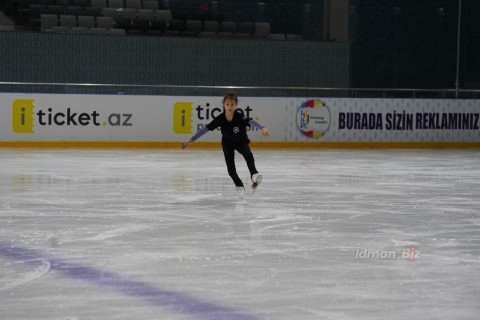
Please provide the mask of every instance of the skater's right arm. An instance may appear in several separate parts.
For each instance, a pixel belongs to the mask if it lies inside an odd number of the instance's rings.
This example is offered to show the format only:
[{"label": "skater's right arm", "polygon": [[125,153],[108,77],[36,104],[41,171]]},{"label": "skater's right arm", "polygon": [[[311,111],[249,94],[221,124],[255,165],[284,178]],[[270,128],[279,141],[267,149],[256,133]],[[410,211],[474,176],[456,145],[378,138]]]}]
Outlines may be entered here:
[{"label": "skater's right arm", "polygon": [[184,149],[190,144],[195,141],[202,136],[207,132],[210,130],[206,127],[201,128],[203,129],[198,130],[196,134],[191,137],[188,141],[181,143],[181,148]]},{"label": "skater's right arm", "polygon": [[191,137],[188,141],[181,143],[180,148],[185,149],[190,144],[198,139],[206,133],[206,132],[215,130],[217,128],[221,125],[222,118],[219,117],[215,117],[211,122],[201,129],[196,132],[196,134]]}]

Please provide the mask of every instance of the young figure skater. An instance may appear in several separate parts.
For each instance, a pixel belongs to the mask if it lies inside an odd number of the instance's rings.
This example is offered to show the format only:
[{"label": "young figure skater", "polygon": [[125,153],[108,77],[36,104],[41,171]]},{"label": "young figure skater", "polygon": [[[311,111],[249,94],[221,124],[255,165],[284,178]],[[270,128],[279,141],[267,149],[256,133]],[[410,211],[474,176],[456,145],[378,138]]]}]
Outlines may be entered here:
[{"label": "young figure skater", "polygon": [[224,111],[216,117],[205,127],[201,129],[187,141],[181,144],[181,148],[184,149],[190,144],[198,139],[208,131],[212,131],[219,127],[221,128],[222,138],[222,145],[228,172],[235,185],[240,197],[244,197],[244,186],[242,181],[237,174],[234,158],[236,149],[245,158],[251,177],[254,190],[262,181],[263,175],[258,172],[255,166],[254,157],[249,146],[250,141],[247,135],[246,126],[252,126],[259,129],[264,136],[269,136],[269,132],[267,128],[261,125],[257,122],[251,119],[245,117],[243,110],[237,109],[238,99],[235,93],[231,92],[227,92],[223,99],[223,105]]}]

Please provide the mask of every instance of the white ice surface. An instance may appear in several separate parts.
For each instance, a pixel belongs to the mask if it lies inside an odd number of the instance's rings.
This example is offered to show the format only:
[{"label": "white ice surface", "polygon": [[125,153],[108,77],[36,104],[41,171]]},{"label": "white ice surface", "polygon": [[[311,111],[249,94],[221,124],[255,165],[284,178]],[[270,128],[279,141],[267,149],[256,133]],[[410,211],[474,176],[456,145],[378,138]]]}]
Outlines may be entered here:
[{"label": "white ice surface", "polygon": [[[376,150],[334,151],[284,150],[254,150],[257,167],[264,176],[264,181],[253,195],[248,183],[248,174],[244,160],[237,153],[237,169],[247,188],[245,200],[238,201],[220,149],[209,150],[20,150],[0,149],[0,242],[18,248],[31,249],[39,255],[38,261],[26,261],[0,253],[0,319],[198,319],[199,315],[152,303],[140,298],[67,276],[52,269],[49,260],[56,258],[108,272],[164,290],[171,290],[183,295],[261,319],[480,319],[480,151]],[[398,252],[413,246],[421,256],[411,261],[398,257],[391,259],[362,259],[355,256],[358,251]]]}]

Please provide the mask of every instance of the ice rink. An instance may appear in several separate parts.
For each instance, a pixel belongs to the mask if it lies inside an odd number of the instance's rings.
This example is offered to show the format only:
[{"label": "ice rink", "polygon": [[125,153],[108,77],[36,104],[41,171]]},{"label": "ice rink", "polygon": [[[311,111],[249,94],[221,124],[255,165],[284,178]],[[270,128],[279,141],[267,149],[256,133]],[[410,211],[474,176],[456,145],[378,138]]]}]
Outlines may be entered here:
[{"label": "ice rink", "polygon": [[216,150],[143,150],[0,149],[0,319],[82,320],[87,319],[234,319],[297,319],[480,319],[480,150],[277,150],[253,149],[258,169],[264,176],[264,181],[254,194],[248,183],[248,172],[243,158],[237,153],[237,170],[248,187],[245,198],[238,201],[219,146]]}]

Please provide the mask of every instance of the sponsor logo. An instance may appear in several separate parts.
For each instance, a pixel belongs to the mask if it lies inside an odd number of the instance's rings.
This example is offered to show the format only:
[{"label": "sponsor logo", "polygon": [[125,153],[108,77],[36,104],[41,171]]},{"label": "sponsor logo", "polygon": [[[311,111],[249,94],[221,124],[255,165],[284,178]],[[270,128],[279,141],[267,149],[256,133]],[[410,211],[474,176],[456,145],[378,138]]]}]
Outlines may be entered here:
[{"label": "sponsor logo", "polygon": [[[223,112],[223,107],[212,107],[210,103],[206,103],[205,105],[198,105],[194,108],[194,102],[176,102],[173,107],[173,132],[177,134],[193,134],[206,126],[212,120]],[[252,118],[253,109],[249,105],[243,109],[239,107],[243,112],[246,118]],[[247,131],[254,130],[259,130],[253,127],[251,128],[247,128]],[[255,117],[255,120],[259,121],[259,117]]]},{"label": "sponsor logo", "polygon": [[192,134],[192,108],[193,102],[177,102],[174,104],[173,119],[173,129],[174,133],[179,134]]},{"label": "sponsor logo", "polygon": [[63,111],[58,111],[53,108],[41,109],[34,113],[34,100],[18,99],[13,102],[12,109],[12,128],[14,132],[21,133],[34,133],[33,128],[70,126],[77,127],[101,126],[126,127],[133,126],[132,120],[133,114],[129,113],[112,113],[104,118],[98,111],[86,112],[76,112],[71,108],[67,108]]},{"label": "sponsor logo", "polygon": [[34,100],[20,99],[14,101],[12,107],[12,128],[14,132],[21,133],[33,133],[34,127],[34,120],[33,116],[34,112],[34,103],[33,105]]},{"label": "sponsor logo", "polygon": [[297,110],[296,121],[298,130],[305,136],[311,138],[317,138],[323,136],[328,130],[330,126],[331,118],[330,111],[327,105],[323,101],[319,100],[308,100],[301,105]]}]

